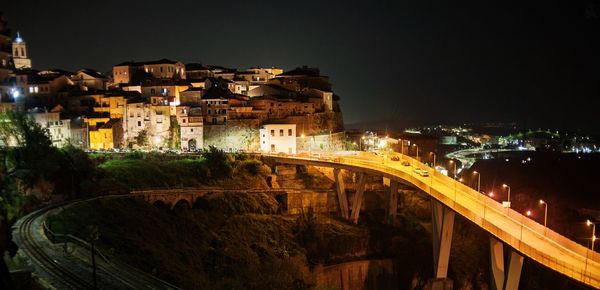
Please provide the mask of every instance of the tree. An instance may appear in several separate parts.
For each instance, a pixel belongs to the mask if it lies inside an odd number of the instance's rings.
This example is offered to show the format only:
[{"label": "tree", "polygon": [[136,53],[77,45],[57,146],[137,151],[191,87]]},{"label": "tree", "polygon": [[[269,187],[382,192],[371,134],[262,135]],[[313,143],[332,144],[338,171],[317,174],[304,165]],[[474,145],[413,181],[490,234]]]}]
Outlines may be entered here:
[{"label": "tree", "polygon": [[[4,253],[10,241],[10,226],[22,212],[25,197],[19,193],[19,183],[30,187],[45,176],[53,174],[53,168],[57,168],[58,164],[50,162],[56,155],[47,131],[24,113],[8,110],[0,112],[0,154],[2,165],[0,169],[0,253]],[[0,258],[0,289],[13,289],[9,272],[4,260]]]},{"label": "tree", "polygon": [[140,131],[136,137],[134,138],[137,145],[141,147],[145,147],[149,145],[149,139],[147,130],[143,129],[145,130]]},{"label": "tree", "polygon": [[211,177],[214,178],[228,178],[232,177],[233,173],[232,161],[233,161],[231,156],[227,155],[224,151],[219,149],[214,146],[209,146],[209,149],[202,154],[202,157],[205,158],[207,167],[209,168]]},{"label": "tree", "polygon": [[174,117],[171,118],[169,133],[169,138],[167,143],[169,148],[173,149],[177,149],[181,148],[180,126],[177,121],[178,120]]}]

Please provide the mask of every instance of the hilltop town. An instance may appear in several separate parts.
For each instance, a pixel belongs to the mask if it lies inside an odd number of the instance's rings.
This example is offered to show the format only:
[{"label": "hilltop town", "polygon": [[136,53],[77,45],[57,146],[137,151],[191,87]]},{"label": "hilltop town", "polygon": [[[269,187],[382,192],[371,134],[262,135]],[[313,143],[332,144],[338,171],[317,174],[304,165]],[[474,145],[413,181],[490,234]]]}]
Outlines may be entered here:
[{"label": "hilltop town", "polygon": [[54,146],[70,144],[85,150],[160,149],[195,151],[212,146],[229,152],[246,151],[281,152],[291,154],[301,150],[337,148],[343,144],[343,121],[339,103],[339,96],[334,93],[328,77],[320,74],[320,69],[304,66],[293,69],[251,67],[243,70],[167,59],[144,61],[129,61],[113,65],[111,73],[106,74],[87,68],[72,72],[61,69],[35,69],[24,38],[18,33],[13,35],[5,20],[0,19],[0,111],[7,109],[25,112],[47,130]]}]

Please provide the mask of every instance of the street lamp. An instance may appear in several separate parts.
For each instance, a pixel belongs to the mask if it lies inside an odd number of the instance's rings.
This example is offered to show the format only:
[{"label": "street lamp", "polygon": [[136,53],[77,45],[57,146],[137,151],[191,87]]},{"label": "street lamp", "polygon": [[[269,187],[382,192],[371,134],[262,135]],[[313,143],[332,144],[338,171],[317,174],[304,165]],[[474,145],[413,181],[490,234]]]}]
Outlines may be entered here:
[{"label": "street lamp", "polygon": [[503,202],[503,207],[510,208],[510,194],[511,190],[509,185],[505,184],[502,185],[503,188],[507,188],[507,201],[505,202]]},{"label": "street lamp", "polygon": [[[595,223],[591,222],[589,219],[586,221],[586,225],[589,226],[591,225],[592,227],[591,250],[593,255],[594,250],[594,246],[596,238],[595,233]],[[584,274],[584,276],[587,271],[588,263],[589,258],[586,251],[586,260]]]},{"label": "street lamp", "polygon": [[473,174],[477,174],[478,178],[477,185],[477,191],[480,192],[480,180],[481,174],[477,171],[473,171]]},{"label": "street lamp", "polygon": [[542,201],[540,198],[539,203],[545,206],[544,224],[545,229],[546,231],[547,225],[547,213],[548,207],[547,203],[543,200]]},{"label": "street lamp", "polygon": [[592,222],[588,219],[586,222],[586,225],[589,226],[591,225],[592,227],[592,240],[591,249],[592,253],[594,250],[594,246],[596,238],[597,239],[595,235],[595,226],[596,224]]},{"label": "street lamp", "polygon": [[415,143],[412,145],[415,146],[416,150],[416,160],[419,161],[419,148],[417,144]]},{"label": "street lamp", "polygon": [[403,151],[404,146],[403,145],[404,143],[402,139],[400,137],[399,140],[401,145],[401,149],[400,154],[403,155],[404,154]]},{"label": "street lamp", "polygon": [[435,171],[436,158],[436,154],[435,152],[431,152],[429,153],[433,155],[433,165],[431,166]]},{"label": "street lamp", "polygon": [[453,164],[454,168],[453,169],[454,174],[454,178],[456,181],[457,173],[457,162],[454,160],[450,160],[449,162]]}]

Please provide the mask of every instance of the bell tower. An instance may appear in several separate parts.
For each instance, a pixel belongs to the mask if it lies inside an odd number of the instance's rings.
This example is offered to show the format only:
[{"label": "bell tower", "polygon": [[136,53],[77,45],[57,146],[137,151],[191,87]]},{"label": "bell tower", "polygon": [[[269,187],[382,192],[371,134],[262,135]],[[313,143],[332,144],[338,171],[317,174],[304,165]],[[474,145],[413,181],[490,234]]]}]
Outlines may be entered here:
[{"label": "bell tower", "polygon": [[13,60],[14,65],[16,69],[29,69],[33,66],[30,58],[28,58],[28,55],[26,43],[23,40],[18,31],[16,37],[12,44]]}]

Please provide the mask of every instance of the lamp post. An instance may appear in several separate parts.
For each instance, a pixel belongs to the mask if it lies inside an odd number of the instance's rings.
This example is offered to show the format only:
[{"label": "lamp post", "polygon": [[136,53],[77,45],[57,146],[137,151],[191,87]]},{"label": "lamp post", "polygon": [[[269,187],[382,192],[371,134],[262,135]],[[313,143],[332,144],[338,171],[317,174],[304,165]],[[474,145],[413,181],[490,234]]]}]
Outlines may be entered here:
[{"label": "lamp post", "polygon": [[419,148],[417,144],[415,143],[413,143],[413,147],[414,145],[416,149],[416,160],[419,161]]},{"label": "lamp post", "polygon": [[[523,237],[523,228],[524,226],[523,217],[522,215],[521,223],[521,227],[520,242],[522,241]],[[526,212],[526,216],[529,217],[530,217],[532,213],[531,210],[527,210]]]},{"label": "lamp post", "polygon": [[404,143],[402,139],[400,137],[399,139],[401,146],[401,152],[400,150],[401,157],[403,154],[403,150],[404,146],[403,145]]},{"label": "lamp post", "polygon": [[454,178],[456,181],[457,173],[457,164],[456,166],[457,162],[454,160],[450,160],[449,162],[453,164],[454,168],[453,169]]},{"label": "lamp post", "polygon": [[596,224],[592,222],[588,219],[586,222],[587,227],[588,226],[592,226],[592,240],[591,249],[592,253],[594,250],[594,246],[596,238],[597,239],[595,235],[595,226]]},{"label": "lamp post", "polygon": [[503,188],[507,188],[507,202],[502,204],[505,207],[510,208],[510,194],[511,190],[509,185],[505,184],[502,185]]},{"label": "lamp post", "polygon": [[539,203],[545,206],[544,224],[545,230],[546,232],[547,224],[547,215],[548,207],[547,203],[543,200],[542,201],[540,198]]},{"label": "lamp post", "polygon": [[478,178],[477,185],[477,191],[480,192],[480,180],[481,174],[477,171],[473,171],[473,174],[477,174]]},{"label": "lamp post", "polygon": [[[591,222],[589,219],[586,221],[586,225],[589,226],[591,225],[592,226],[592,230],[591,247],[591,251],[593,255],[594,250],[594,246],[596,238],[595,233],[595,223]],[[586,261],[585,266],[584,275],[586,275],[589,257],[587,250],[586,253]]]},{"label": "lamp post", "polygon": [[436,154],[435,152],[431,152],[429,153],[433,155],[433,163],[431,167],[435,170],[436,158]]}]

